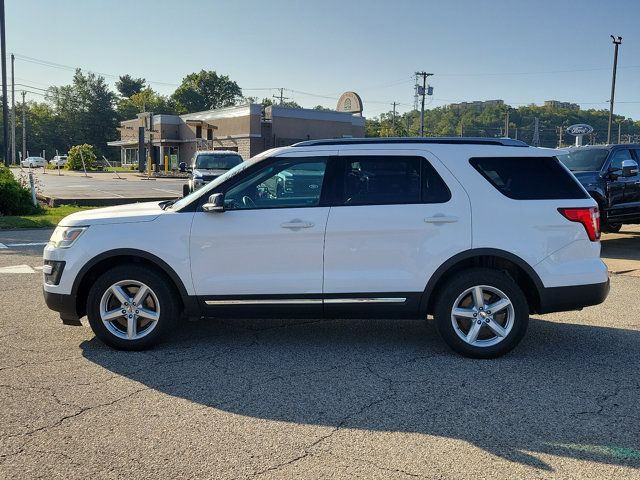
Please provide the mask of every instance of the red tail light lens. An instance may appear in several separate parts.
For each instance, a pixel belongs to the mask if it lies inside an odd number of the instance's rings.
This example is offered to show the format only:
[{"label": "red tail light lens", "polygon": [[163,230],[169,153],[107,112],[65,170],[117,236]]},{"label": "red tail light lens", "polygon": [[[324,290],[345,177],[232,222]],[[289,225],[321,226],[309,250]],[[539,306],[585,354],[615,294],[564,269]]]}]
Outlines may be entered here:
[{"label": "red tail light lens", "polygon": [[600,238],[600,219],[598,207],[584,207],[582,208],[559,208],[558,211],[566,218],[571,221],[582,223],[591,241],[598,241]]}]

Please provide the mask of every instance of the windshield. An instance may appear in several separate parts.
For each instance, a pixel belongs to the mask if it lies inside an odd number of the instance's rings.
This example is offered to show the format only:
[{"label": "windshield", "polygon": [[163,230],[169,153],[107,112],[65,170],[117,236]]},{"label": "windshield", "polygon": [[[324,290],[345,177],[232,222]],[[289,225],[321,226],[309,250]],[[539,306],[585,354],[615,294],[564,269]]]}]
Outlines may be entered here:
[{"label": "windshield", "polygon": [[567,168],[573,172],[598,171],[602,168],[604,162],[609,152],[607,149],[601,149],[589,148],[591,149],[573,150],[566,154],[556,156]]},{"label": "windshield", "polygon": [[197,169],[213,169],[228,170],[242,163],[242,158],[238,155],[222,155],[213,153],[211,154],[198,154],[196,158],[194,167]]}]

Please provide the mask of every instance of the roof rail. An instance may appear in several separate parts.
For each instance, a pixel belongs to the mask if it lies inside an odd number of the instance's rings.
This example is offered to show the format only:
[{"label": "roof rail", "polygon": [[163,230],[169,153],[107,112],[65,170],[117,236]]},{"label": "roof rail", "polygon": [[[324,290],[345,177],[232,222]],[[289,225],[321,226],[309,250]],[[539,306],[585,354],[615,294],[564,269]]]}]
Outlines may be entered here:
[{"label": "roof rail", "polygon": [[383,138],[351,138],[329,139],[303,141],[292,145],[294,147],[319,146],[353,145],[364,144],[444,144],[467,145],[492,145],[518,147],[528,147],[529,145],[522,141],[508,138],[467,137],[466,137],[387,137]]}]

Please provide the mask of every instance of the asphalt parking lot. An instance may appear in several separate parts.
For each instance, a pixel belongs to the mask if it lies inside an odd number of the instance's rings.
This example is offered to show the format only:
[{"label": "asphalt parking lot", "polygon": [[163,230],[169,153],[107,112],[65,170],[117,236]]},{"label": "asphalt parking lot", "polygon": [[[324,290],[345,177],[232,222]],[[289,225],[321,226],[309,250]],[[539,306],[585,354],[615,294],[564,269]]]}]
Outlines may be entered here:
[{"label": "asphalt parking lot", "polygon": [[503,479],[524,478],[640,478],[640,306],[638,302],[640,259],[640,229],[626,229],[620,234],[606,236],[603,245],[612,273],[612,291],[605,304],[576,312],[533,317],[523,343],[508,356],[487,362],[458,357],[442,345],[430,321],[214,321],[185,324],[172,341],[148,352],[117,352],[95,340],[88,327],[63,327],[55,313],[47,310],[42,299],[39,269],[41,249],[50,232],[0,232],[0,285],[0,478],[436,478]]},{"label": "asphalt parking lot", "polygon": [[[186,180],[182,178],[156,178],[148,179],[135,172],[120,172],[116,174],[112,172],[89,172],[87,176],[80,172],[62,170],[61,175],[55,170],[45,170],[39,168],[33,170],[39,194],[44,197],[60,199],[56,204],[71,203],[85,204],[90,199],[105,199],[114,203],[126,203],[134,199],[169,199],[182,196],[182,187]],[[15,175],[19,175],[22,170],[12,169]],[[28,174],[28,169],[22,169],[23,174]]]}]

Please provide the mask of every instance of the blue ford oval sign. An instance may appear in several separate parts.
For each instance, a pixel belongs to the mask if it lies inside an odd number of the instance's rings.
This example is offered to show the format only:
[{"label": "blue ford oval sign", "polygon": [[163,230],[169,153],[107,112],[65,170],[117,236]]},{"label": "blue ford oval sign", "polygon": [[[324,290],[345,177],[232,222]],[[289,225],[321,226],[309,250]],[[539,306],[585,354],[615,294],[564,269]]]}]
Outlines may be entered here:
[{"label": "blue ford oval sign", "polygon": [[576,124],[571,126],[570,126],[566,129],[566,133],[576,136],[581,135],[585,135],[589,134],[593,132],[593,127],[587,124]]}]

